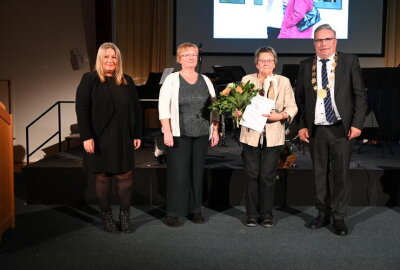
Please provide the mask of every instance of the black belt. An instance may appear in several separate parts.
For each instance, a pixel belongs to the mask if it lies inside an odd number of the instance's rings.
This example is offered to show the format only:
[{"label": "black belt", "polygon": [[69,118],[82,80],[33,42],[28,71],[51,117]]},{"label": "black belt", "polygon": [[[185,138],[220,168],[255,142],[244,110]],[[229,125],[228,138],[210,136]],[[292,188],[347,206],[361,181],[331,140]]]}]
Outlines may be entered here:
[{"label": "black belt", "polygon": [[312,124],[316,127],[335,127],[339,126],[343,124],[342,120],[338,120],[340,121],[336,121],[336,122],[329,125],[318,125]]}]

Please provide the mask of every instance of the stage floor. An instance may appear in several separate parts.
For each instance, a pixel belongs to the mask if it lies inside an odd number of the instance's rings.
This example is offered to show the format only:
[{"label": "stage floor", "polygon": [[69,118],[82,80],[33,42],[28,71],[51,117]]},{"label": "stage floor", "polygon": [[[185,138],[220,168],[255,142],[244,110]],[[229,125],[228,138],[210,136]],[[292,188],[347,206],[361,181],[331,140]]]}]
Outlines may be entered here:
[{"label": "stage floor", "polygon": [[[363,144],[360,142],[356,142],[353,151],[350,167],[352,169],[383,170],[400,170],[400,144],[383,145],[371,144]],[[242,148],[233,134],[227,134],[224,145],[219,145],[213,148],[209,147],[205,169],[225,168],[230,169],[243,169],[243,164],[241,156]],[[48,157],[26,166],[27,167],[82,167],[82,161],[84,153],[82,147],[76,147],[60,153],[54,156]],[[153,137],[146,137],[144,145],[136,151],[135,160],[135,167],[139,169],[146,169],[165,168],[166,164],[160,164],[154,155],[154,150]],[[299,149],[299,144],[292,144],[292,152],[298,154],[295,168],[290,169],[301,169],[312,170],[312,165],[311,160],[307,145],[301,145],[304,149]]]},{"label": "stage floor", "polygon": [[[354,147],[350,167],[352,169],[383,170],[400,170],[400,144],[386,145],[380,145],[356,143]],[[234,136],[229,134],[226,137],[224,146],[209,147],[205,169],[225,168],[234,169],[243,169],[243,162],[241,156],[242,148],[238,143]],[[156,168],[163,167],[166,165],[160,165],[154,156],[154,147],[151,145],[147,145],[143,148],[139,149],[136,155],[136,168]],[[293,145],[292,152],[298,154],[298,157],[295,163],[296,167],[291,169],[303,169],[312,170],[312,164],[309,152],[306,145],[304,151]],[[391,154],[390,148],[394,152]]]},{"label": "stage floor", "polygon": [[[28,165],[23,168],[25,184],[28,196],[27,203],[64,203],[95,202],[93,187],[93,180],[82,172],[83,150],[80,146]],[[381,146],[357,143],[354,148],[351,163],[350,177],[352,184],[352,198],[351,205],[358,206],[400,206],[400,145]],[[241,156],[242,149],[233,135],[227,135],[224,146],[217,146],[209,149],[206,162],[203,189],[203,196],[205,205],[244,205],[245,178]],[[154,155],[154,146],[151,139],[147,138],[145,145],[136,152],[135,159],[136,169],[134,191],[134,205],[165,205],[166,173],[166,164],[160,164]],[[292,151],[298,154],[294,168],[280,170],[281,178],[277,180],[275,200],[276,205],[313,205],[315,191],[311,159],[307,149],[299,150],[295,145]]]}]

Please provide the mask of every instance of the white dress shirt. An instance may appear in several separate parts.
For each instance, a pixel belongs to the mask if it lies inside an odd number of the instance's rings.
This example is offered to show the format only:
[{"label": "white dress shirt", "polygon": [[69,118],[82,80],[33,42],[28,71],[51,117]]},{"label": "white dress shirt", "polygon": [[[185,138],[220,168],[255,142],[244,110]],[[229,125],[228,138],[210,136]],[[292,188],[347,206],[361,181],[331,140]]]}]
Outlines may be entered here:
[{"label": "white dress shirt", "polygon": [[[332,64],[334,63],[334,54],[327,58],[330,60],[326,64],[328,80],[328,84],[332,87],[329,88],[332,102],[332,106],[335,112],[337,120],[341,120],[335,101],[335,73],[331,71],[333,68]],[[324,99],[317,96],[317,100],[316,103],[314,125],[332,125],[326,119]],[[317,56],[317,83],[318,89],[322,89],[322,77],[321,73],[322,69],[322,65],[321,58]],[[332,77],[334,79],[328,79]]]}]

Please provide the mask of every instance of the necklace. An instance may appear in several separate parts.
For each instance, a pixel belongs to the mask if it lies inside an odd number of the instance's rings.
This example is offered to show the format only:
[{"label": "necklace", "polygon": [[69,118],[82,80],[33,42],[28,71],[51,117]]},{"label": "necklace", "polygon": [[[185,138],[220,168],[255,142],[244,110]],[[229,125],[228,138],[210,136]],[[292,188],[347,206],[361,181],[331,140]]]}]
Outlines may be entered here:
[{"label": "necklace", "polygon": [[328,78],[328,80],[327,89],[322,89],[324,88],[318,89],[317,82],[317,77],[316,79],[317,72],[316,67],[317,69],[317,56],[314,56],[312,70],[312,77],[311,81],[313,88],[314,91],[317,91],[317,94],[318,98],[325,98],[327,95],[327,91],[331,88],[333,84],[332,84],[335,78],[334,76],[336,65],[337,67],[337,63],[338,57],[336,52],[334,58],[332,65],[331,63],[331,65],[332,69],[330,70],[331,74]]}]

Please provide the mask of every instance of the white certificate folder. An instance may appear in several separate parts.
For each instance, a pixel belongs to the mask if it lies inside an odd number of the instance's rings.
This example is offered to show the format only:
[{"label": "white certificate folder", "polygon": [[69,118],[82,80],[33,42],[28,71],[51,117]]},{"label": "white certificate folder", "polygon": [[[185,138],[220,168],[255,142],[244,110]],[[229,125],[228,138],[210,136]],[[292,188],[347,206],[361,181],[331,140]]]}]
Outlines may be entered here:
[{"label": "white certificate folder", "polygon": [[242,119],[240,123],[241,125],[257,131],[261,133],[264,129],[264,127],[268,118],[261,114],[269,114],[274,107],[275,101],[259,95],[258,96],[253,97],[250,103],[246,108],[243,114]]}]

